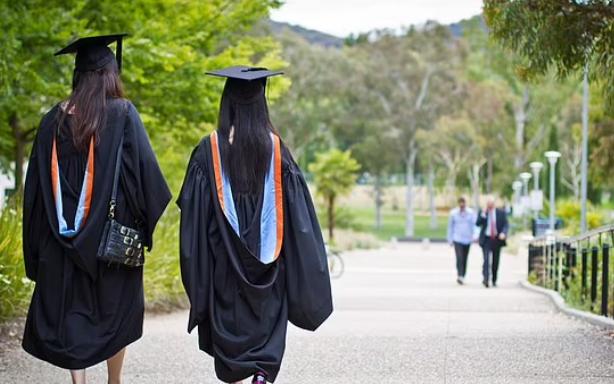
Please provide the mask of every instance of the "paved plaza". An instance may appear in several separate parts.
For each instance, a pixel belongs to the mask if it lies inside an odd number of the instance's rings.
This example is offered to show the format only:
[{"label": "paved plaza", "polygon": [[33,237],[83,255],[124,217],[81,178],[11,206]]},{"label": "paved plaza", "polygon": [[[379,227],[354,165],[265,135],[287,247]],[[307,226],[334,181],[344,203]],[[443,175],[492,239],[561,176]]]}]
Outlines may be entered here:
[{"label": "paved plaza", "polygon": [[[545,296],[522,289],[517,283],[526,277],[526,257],[502,255],[499,289],[484,289],[481,284],[481,256],[477,247],[471,250],[467,285],[459,286],[455,281],[453,251],[448,245],[434,244],[429,245],[400,243],[376,250],[345,253],[346,274],[333,282],[335,313],[315,334],[290,327],[284,364],[276,383],[314,383],[333,384],[366,383],[540,383],[614,383],[614,341],[605,331],[559,314]],[[144,337],[128,349],[125,370],[125,384],[156,383],[217,383],[212,368],[212,359],[198,350],[196,336],[185,333],[187,312],[182,311],[167,315],[147,316]],[[67,372],[30,357],[19,348],[2,356],[0,370],[0,383],[69,383]],[[105,365],[101,364],[88,370],[89,383],[105,383]]]}]

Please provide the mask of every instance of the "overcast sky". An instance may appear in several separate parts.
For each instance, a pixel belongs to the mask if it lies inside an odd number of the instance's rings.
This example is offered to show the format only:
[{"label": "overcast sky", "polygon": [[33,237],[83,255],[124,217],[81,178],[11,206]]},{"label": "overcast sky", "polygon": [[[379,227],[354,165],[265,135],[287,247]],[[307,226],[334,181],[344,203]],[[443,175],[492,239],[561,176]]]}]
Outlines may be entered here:
[{"label": "overcast sky", "polygon": [[421,24],[428,20],[434,20],[444,23],[455,22],[481,13],[482,0],[285,0],[285,4],[280,9],[272,11],[271,16],[273,20],[286,22],[317,30],[341,37],[345,37],[351,33],[367,32],[374,29],[389,28],[395,29],[413,24]]}]

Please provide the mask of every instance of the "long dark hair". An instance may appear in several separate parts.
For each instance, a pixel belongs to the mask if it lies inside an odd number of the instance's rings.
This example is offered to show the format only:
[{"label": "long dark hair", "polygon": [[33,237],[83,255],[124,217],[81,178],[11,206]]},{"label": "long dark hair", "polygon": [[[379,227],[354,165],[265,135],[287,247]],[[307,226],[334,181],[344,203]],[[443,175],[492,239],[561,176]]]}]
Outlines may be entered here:
[{"label": "long dark hair", "polygon": [[116,60],[114,59],[100,69],[89,71],[81,71],[75,70],[73,74],[72,92],[64,107],[59,109],[59,126],[61,130],[64,125],[64,121],[69,114],[73,117],[68,120],[75,147],[81,150],[86,150],[92,135],[98,142],[100,130],[106,125],[106,106],[109,98],[124,98],[123,85],[119,77]]},{"label": "long dark hair", "polygon": [[[265,176],[268,170],[272,148],[270,134],[275,131],[270,119],[265,93],[266,84],[264,80],[249,81],[232,79],[228,79],[222,95],[218,123],[218,128],[222,158],[224,168],[228,173],[234,189],[239,192],[256,193],[262,188]],[[234,126],[232,145],[230,141],[231,131]]]}]

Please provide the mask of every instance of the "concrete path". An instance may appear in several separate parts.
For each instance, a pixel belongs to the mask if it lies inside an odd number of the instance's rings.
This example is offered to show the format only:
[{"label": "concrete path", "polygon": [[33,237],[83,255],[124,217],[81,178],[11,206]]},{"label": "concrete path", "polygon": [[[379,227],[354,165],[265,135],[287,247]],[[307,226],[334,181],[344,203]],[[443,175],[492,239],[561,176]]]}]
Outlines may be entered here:
[{"label": "concrete path", "polygon": [[[319,383],[334,384],[357,383],[540,383],[614,383],[614,340],[601,330],[556,313],[547,298],[520,288],[517,282],[525,277],[526,258],[504,255],[501,265],[500,288],[487,290],[480,285],[481,256],[477,247],[471,251],[467,286],[456,285],[452,249],[446,245],[431,245],[427,250],[418,244],[399,244],[381,250],[353,252],[345,255],[346,273],[340,280],[334,281],[335,313],[315,334],[290,328],[285,362],[276,383]],[[147,317],[144,338],[129,348],[125,368],[125,383],[217,383],[212,370],[212,359],[198,351],[196,336],[185,334],[186,312],[178,312],[170,315]],[[0,383],[69,383],[67,372],[32,358],[18,349],[0,359]],[[89,383],[105,383],[105,366],[100,365],[88,370]]]}]

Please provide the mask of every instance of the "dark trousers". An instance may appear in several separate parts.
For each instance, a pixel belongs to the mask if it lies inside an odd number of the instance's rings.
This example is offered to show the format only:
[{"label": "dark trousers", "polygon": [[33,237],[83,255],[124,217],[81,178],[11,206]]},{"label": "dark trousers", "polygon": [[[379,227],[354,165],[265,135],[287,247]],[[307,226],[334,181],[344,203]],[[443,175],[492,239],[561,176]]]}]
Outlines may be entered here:
[{"label": "dark trousers", "polygon": [[487,239],[482,246],[483,254],[483,279],[485,282],[489,282],[491,276],[493,284],[496,283],[500,257],[501,245],[497,239]]},{"label": "dark trousers", "polygon": [[467,266],[468,255],[470,248],[470,244],[465,244],[454,242],[454,246],[456,257],[456,262],[457,276],[461,277],[465,277]]}]

